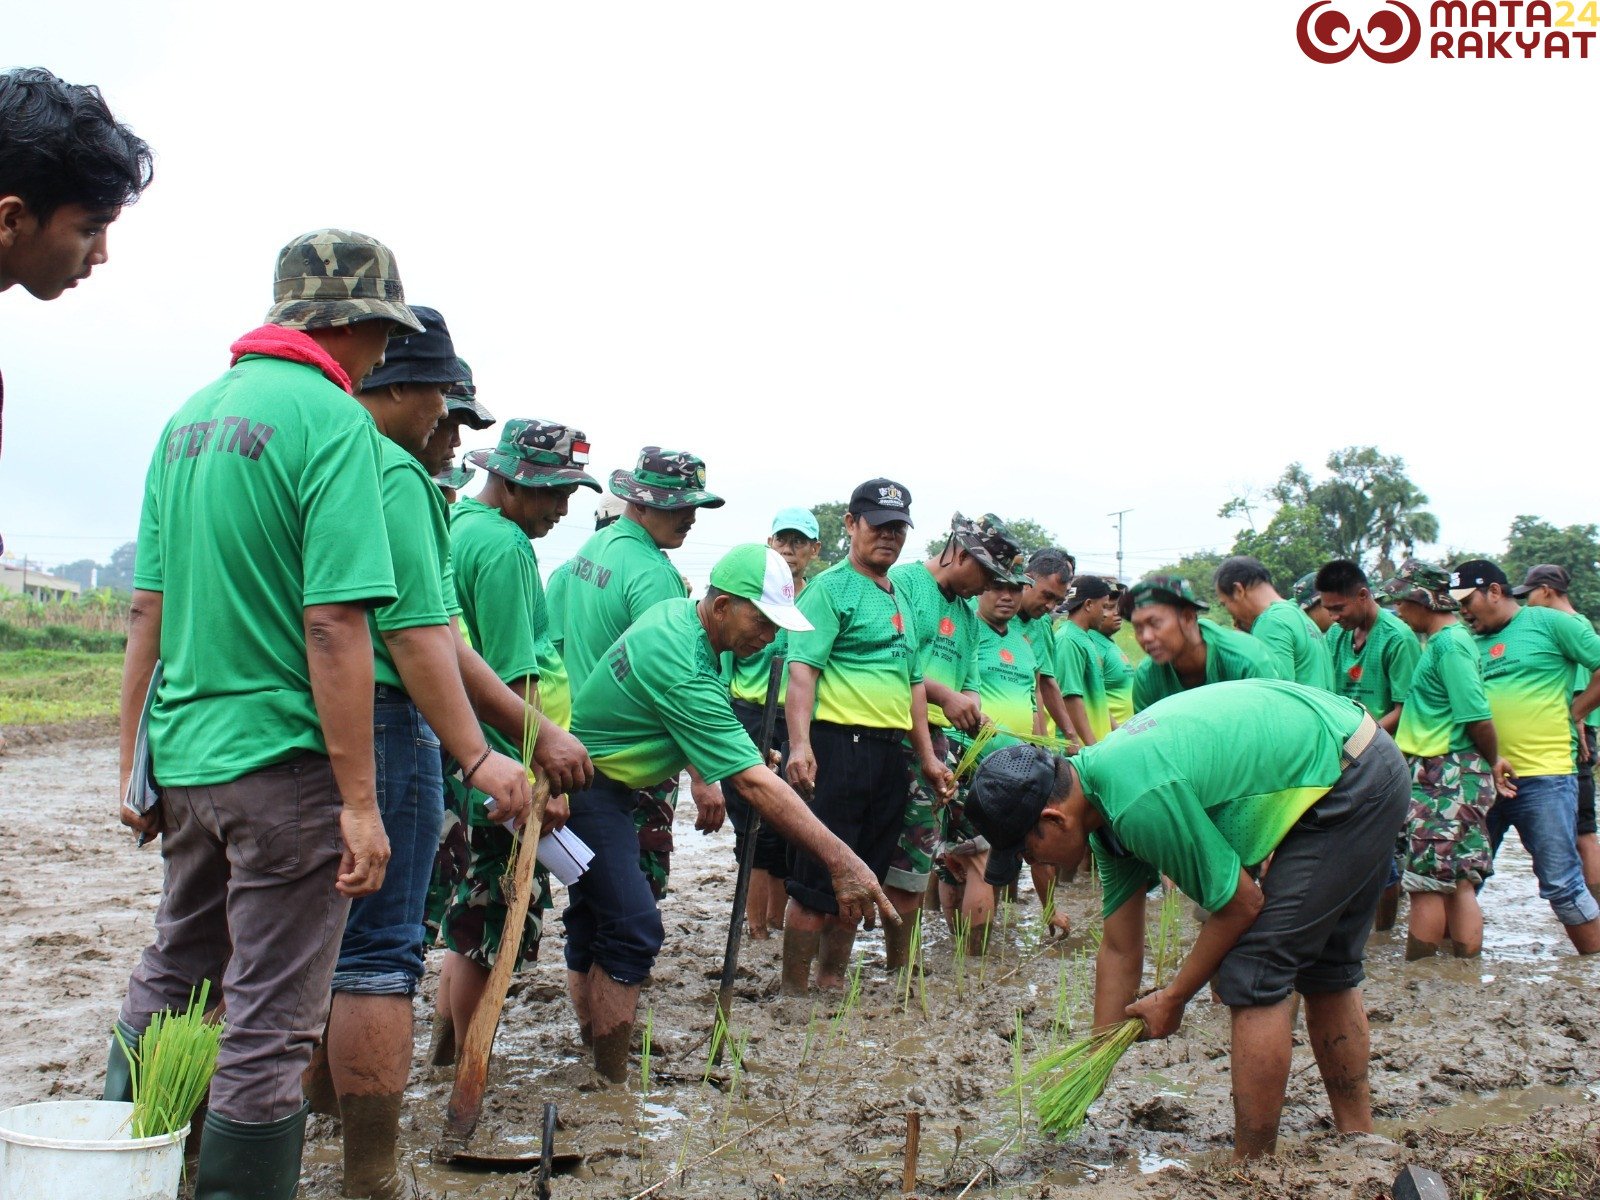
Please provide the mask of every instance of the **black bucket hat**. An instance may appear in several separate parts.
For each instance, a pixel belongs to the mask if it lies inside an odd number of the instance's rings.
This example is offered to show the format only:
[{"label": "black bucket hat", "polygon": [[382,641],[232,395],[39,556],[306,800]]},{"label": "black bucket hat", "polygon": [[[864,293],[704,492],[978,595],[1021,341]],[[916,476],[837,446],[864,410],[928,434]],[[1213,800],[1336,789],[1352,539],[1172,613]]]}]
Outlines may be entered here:
[{"label": "black bucket hat", "polygon": [[464,371],[464,364],[457,355],[444,319],[437,310],[413,305],[411,310],[423,324],[423,331],[389,340],[383,364],[372,371],[361,383],[363,391],[395,384],[456,384],[469,376]]}]

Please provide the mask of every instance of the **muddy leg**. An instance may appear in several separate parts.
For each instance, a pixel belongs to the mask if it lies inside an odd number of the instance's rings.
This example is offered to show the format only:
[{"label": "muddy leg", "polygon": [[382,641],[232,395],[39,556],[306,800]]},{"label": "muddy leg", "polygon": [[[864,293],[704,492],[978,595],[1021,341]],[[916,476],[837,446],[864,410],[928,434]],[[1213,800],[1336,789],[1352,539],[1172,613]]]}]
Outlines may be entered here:
[{"label": "muddy leg", "polygon": [[334,994],[328,1029],[328,1059],[342,1117],[344,1152],[344,1196],[390,1200],[414,1194],[399,1177],[397,1155],[398,1127],[402,1098],[411,1065],[413,1028],[412,998],[408,995],[362,995],[339,992]]},{"label": "muddy leg", "polygon": [[1393,929],[1397,921],[1401,889],[1399,883],[1387,886],[1381,895],[1374,922],[1374,931],[1385,931]]},{"label": "muddy leg", "polygon": [[447,952],[441,968],[433,1016],[433,1022],[428,1059],[429,1065],[437,1067],[449,1066],[455,1063],[457,1041],[455,1033],[454,1020],[449,998],[453,971],[452,954]]},{"label": "muddy leg", "polygon": [[1339,992],[1307,995],[1306,999],[1307,1027],[1313,1050],[1328,1093],[1335,1127],[1342,1133],[1364,1133],[1373,1131],[1369,1079],[1370,1045],[1368,1024],[1360,987]]},{"label": "muddy leg", "polygon": [[856,931],[854,924],[845,924],[837,918],[829,918],[822,931],[816,983],[819,989],[830,990],[842,990],[849,967]]},{"label": "muddy leg", "polygon": [[1454,893],[1447,898],[1448,929],[1453,951],[1457,957],[1474,957],[1481,953],[1484,928],[1483,915],[1476,891],[1468,881],[1457,885]]},{"label": "muddy leg", "polygon": [[567,970],[568,990],[579,1025],[581,1043],[586,1046],[593,1045],[593,1031],[590,1004],[588,974]]},{"label": "muddy leg", "polygon": [[759,868],[751,868],[745,915],[748,934],[754,940],[766,940],[769,935],[768,915],[769,911],[769,894],[774,882],[773,876],[768,872]]},{"label": "muddy leg", "polygon": [[1580,954],[1585,955],[1600,953],[1600,917],[1581,925],[1569,925],[1564,927],[1574,946]]},{"label": "muddy leg", "polygon": [[1408,931],[1406,961],[1413,961],[1434,956],[1445,939],[1447,928],[1447,897],[1441,893],[1417,892],[1412,894],[1408,919]]},{"label": "muddy leg", "polygon": [[327,1034],[325,1030],[323,1039],[313,1051],[311,1062],[302,1076],[302,1087],[311,1112],[321,1115],[339,1117],[338,1097],[335,1091],[328,1061]]},{"label": "muddy leg", "polygon": [[895,909],[902,919],[898,926],[885,925],[886,969],[892,975],[907,965],[911,956],[911,938],[914,928],[913,917],[922,904],[923,893],[907,891],[893,887],[884,889]]},{"label": "muddy leg", "polygon": [[625,1081],[640,986],[617,983],[597,964],[590,968],[588,979],[588,997],[594,1037],[595,1066],[600,1073],[613,1083]]},{"label": "muddy leg", "polygon": [[1292,1053],[1292,1018],[1289,998],[1275,1005],[1233,1008],[1231,1067],[1235,1123],[1235,1159],[1242,1159],[1274,1153]]},{"label": "muddy leg", "polygon": [[1584,877],[1591,894],[1600,900],[1600,839],[1594,833],[1582,833],[1577,836],[1577,845]]}]

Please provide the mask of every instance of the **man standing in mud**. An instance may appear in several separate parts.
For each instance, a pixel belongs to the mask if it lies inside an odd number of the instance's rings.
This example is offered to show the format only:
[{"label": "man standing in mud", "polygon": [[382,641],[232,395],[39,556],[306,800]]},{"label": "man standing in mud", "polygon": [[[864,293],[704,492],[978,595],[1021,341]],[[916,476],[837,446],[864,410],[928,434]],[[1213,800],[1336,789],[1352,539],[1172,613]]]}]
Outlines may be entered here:
[{"label": "man standing in mud", "polygon": [[[1394,743],[1357,704],[1328,692],[1285,681],[1258,679],[1218,683],[1158,701],[1109,738],[1069,759],[1023,745],[998,752],[982,765],[971,789],[967,813],[998,854],[1019,852],[1030,861],[1075,867],[1091,847],[1103,883],[1104,934],[1097,961],[1094,1024],[1101,1028],[1133,1017],[1145,1022],[1147,1037],[1166,1038],[1178,1029],[1186,1004],[1210,982],[1231,1013],[1236,1158],[1273,1153],[1289,1076],[1297,991],[1304,997],[1309,1038],[1328,1093],[1335,1127],[1346,1133],[1370,1132],[1369,1033],[1360,990],[1365,943],[1410,798],[1410,772]],[[1211,914],[1170,983],[1140,998],[1145,936],[1145,896],[1165,876]],[[1272,858],[1259,887],[1248,870]]]},{"label": "man standing in mud", "polygon": [[[96,87],[69,84],[42,68],[21,68],[0,72],[0,293],[18,284],[39,300],[55,300],[108,260],[107,231],[123,207],[137,199],[152,179],[151,149],[125,125],[116,122]],[[4,384],[0,378],[0,439],[3,435]]]},{"label": "man standing in mud", "polygon": [[[640,989],[665,938],[659,908],[639,860],[633,820],[636,793],[662,779],[674,779],[690,763],[708,781],[728,780],[787,841],[820,865],[842,918],[853,923],[874,910],[890,922],[896,915],[872,870],[813,815],[790,787],[768,766],[729,705],[720,655],[747,657],[771,642],[780,626],[798,635],[809,624],[795,606],[789,569],[775,551],[756,542],[732,548],[713,568],[707,592],[698,602],[681,597],[656,604],[619,637],[574,697],[573,733],[592,751],[595,784],[572,797],[569,828],[594,851],[595,859],[570,890],[571,903],[564,917],[569,984],[581,1035],[593,1043],[595,1068],[614,1083],[624,1080]],[[904,792],[904,772],[893,824],[897,831]]]},{"label": "man standing in mud", "polygon": [[[161,836],[165,871],[155,937],[132,975],[118,1025],[131,1045],[157,1012],[187,1006],[192,989],[219,978],[230,1025],[211,1084],[194,1196],[287,1200],[297,1189],[306,1112],[301,1079],[328,1014],[331,979],[350,900],[379,890],[391,854],[375,794],[374,664],[368,612],[397,598],[380,497],[380,433],[351,391],[383,357],[390,336],[423,329],[407,305],[390,250],[366,235],[327,228],[295,239],[280,253],[269,322],[233,344],[233,368],[184,404],[161,435],[146,480],[121,700],[121,771],[125,790],[144,693],[159,658],[164,669],[148,732],[159,805],[143,817],[124,807],[123,823]],[[130,1099],[129,1065],[114,1041],[107,1072],[106,1098]]]},{"label": "man standing in mud", "polygon": [[[946,787],[950,772],[929,743],[925,718],[915,719],[927,703],[916,647],[916,619],[887,574],[900,554],[911,526],[909,490],[888,478],[875,478],[856,487],[843,520],[850,543],[848,558],[818,575],[801,595],[799,606],[811,628],[792,634],[789,644],[789,688],[786,710],[790,747],[787,775],[819,820],[867,864],[880,882],[886,878],[904,826],[908,778],[914,758],[926,777]],[[859,916],[842,910],[825,865],[798,849],[791,857],[783,950],[783,988],[792,995],[809,989],[812,963],[818,959],[817,985],[829,989],[841,988]]]}]

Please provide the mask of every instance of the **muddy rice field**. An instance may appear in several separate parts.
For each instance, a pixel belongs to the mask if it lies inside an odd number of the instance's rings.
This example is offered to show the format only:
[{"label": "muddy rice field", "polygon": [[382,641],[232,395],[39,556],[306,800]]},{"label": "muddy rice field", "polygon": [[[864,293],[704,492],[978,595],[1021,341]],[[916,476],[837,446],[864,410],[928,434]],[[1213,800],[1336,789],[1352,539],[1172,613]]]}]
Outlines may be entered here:
[{"label": "muddy rice field", "polygon": [[[1489,927],[1482,959],[1403,962],[1404,927],[1372,936],[1365,996],[1371,1020],[1377,1135],[1344,1139],[1332,1133],[1310,1049],[1297,1042],[1279,1157],[1245,1170],[1232,1165],[1226,1010],[1197,997],[1178,1036],[1132,1049],[1078,1139],[1057,1143],[1039,1132],[1027,1101],[1009,1093],[1019,1013],[1026,1064],[1066,1025],[1086,1025],[1098,900],[1087,881],[1071,886],[1065,900],[1075,931],[1063,941],[1043,937],[1037,901],[1026,889],[985,959],[956,960],[941,920],[928,913],[923,971],[906,982],[885,977],[880,934],[858,940],[860,994],[849,1007],[833,996],[804,1001],[779,997],[779,941],[745,942],[732,1030],[736,1051],[708,1069],[711,1017],[734,880],[731,830],[698,835],[687,801],[680,810],[665,949],[641,1004],[651,1026],[651,1078],[608,1088],[587,1065],[565,997],[559,920],[550,920],[538,967],[517,978],[506,1006],[475,1151],[500,1157],[537,1153],[544,1103],[559,1105],[557,1150],[582,1159],[553,1182],[554,1197],[898,1197],[908,1112],[921,1114],[916,1195],[951,1197],[1384,1197],[1398,1169],[1413,1162],[1441,1172],[1457,1196],[1597,1196],[1594,1150],[1600,1115],[1600,960],[1578,960],[1537,892],[1526,857],[1512,838],[1483,897]],[[63,739],[13,746],[0,761],[0,795],[10,823],[0,887],[6,919],[0,968],[0,1105],[98,1094],[107,1038],[130,968],[149,934],[161,879],[155,847],[138,852],[114,818],[115,745],[105,739]],[[434,983],[432,973],[418,1001],[417,1054],[406,1120],[407,1163],[422,1194],[456,1198],[533,1197],[531,1175],[467,1171],[432,1161],[452,1075],[426,1066]],[[337,1124],[317,1117],[308,1136],[303,1196],[339,1196]]]}]

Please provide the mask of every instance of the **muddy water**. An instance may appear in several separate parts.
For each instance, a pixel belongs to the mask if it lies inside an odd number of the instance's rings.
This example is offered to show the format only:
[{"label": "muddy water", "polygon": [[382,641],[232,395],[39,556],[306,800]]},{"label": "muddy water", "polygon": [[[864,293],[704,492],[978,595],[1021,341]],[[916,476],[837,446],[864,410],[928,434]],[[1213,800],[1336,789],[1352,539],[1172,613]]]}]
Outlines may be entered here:
[{"label": "muddy water", "polygon": [[[1226,1012],[1197,999],[1179,1036],[1130,1050],[1080,1140],[1062,1146],[1041,1137],[1011,1095],[1011,1036],[1020,1011],[1028,1061],[1049,1041],[1060,995],[1075,1027],[1087,1022],[1088,972],[1081,933],[1057,945],[1042,936],[1036,904],[1027,894],[986,962],[958,964],[939,920],[927,926],[925,980],[907,995],[883,975],[881,936],[861,937],[861,995],[843,1017],[836,996],[805,1002],[778,998],[778,942],[745,943],[734,1016],[735,1036],[746,1040],[741,1070],[727,1060],[709,1085],[700,1082],[733,881],[731,832],[700,836],[682,819],[666,919],[668,942],[644,1001],[653,1021],[651,1087],[608,1088],[586,1066],[563,994],[559,921],[553,920],[537,966],[519,978],[507,1003],[476,1150],[497,1153],[535,1151],[543,1102],[557,1101],[564,1121],[557,1148],[590,1156],[582,1172],[557,1183],[559,1197],[626,1197],[671,1176],[660,1196],[859,1196],[898,1186],[907,1109],[922,1113],[921,1188],[951,1195],[982,1175],[971,1195],[1034,1195],[1094,1180],[1097,1195],[1139,1192],[1141,1171],[1215,1156],[1231,1138]],[[11,820],[0,884],[10,919],[0,931],[0,1104],[94,1092],[104,1060],[105,1038],[129,970],[149,931],[161,870],[154,852],[134,852],[113,816],[114,747],[104,743],[51,745],[0,759],[0,797]],[[1373,935],[1366,995],[1373,1025],[1373,1086],[1383,1132],[1524,1118],[1538,1104],[1586,1100],[1584,1085],[1600,1077],[1595,995],[1600,963],[1572,959],[1564,934],[1536,893],[1526,857],[1512,838],[1484,895],[1489,930],[1482,960],[1403,963],[1404,933]],[[448,1072],[415,1069],[404,1135],[408,1163],[428,1190],[462,1198],[531,1195],[525,1179],[442,1170],[429,1162],[450,1085]],[[1317,1137],[1327,1107],[1307,1048],[1298,1045],[1283,1126],[1290,1142]],[[316,1122],[307,1149],[306,1196],[338,1195],[338,1143],[331,1122]],[[1094,923],[1097,898],[1081,883],[1065,899],[1079,931]],[[433,976],[418,1003],[417,1062],[425,1053]]]}]

